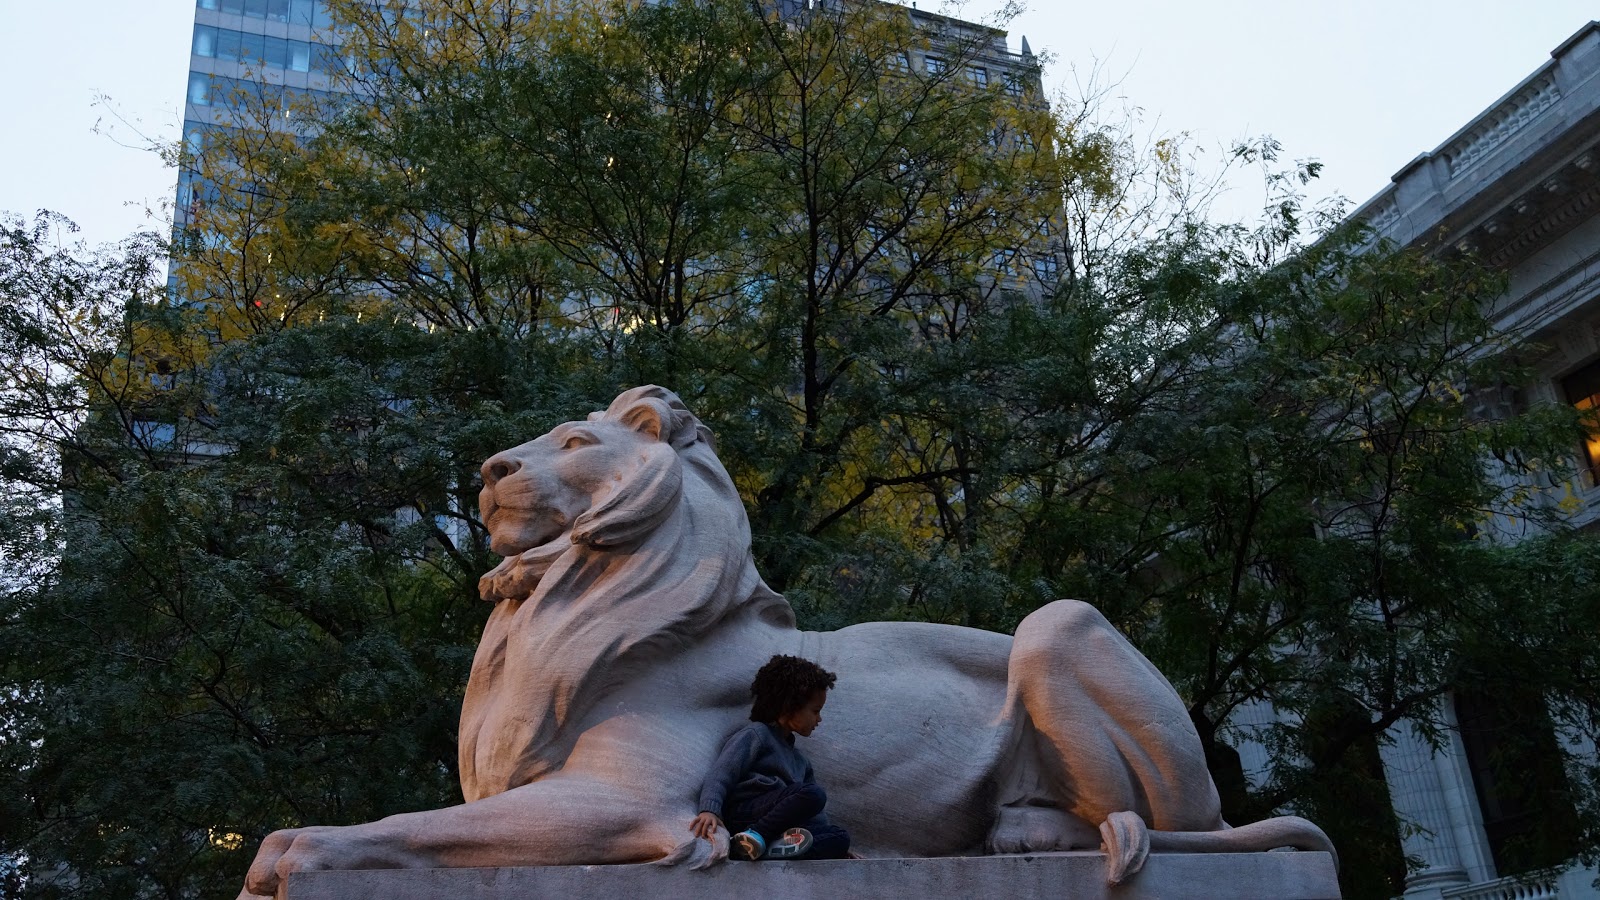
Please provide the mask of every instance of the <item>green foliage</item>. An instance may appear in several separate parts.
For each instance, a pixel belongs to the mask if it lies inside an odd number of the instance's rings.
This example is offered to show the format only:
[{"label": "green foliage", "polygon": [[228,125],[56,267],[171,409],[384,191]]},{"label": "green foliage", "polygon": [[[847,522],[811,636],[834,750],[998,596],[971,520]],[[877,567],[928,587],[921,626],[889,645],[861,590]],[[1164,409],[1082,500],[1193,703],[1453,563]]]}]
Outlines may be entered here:
[{"label": "green foliage", "polygon": [[[571,407],[567,391],[519,376],[543,368],[561,348],[506,344],[480,332],[430,336],[411,327],[341,321],[230,344],[205,372],[212,403],[202,416],[176,417],[153,401],[128,410],[101,403],[61,444],[64,502],[50,526],[60,554],[32,583],[10,582],[0,659],[7,674],[6,794],[25,806],[9,821],[33,823],[7,846],[25,851],[40,895],[198,896],[237,883],[243,858],[267,831],[289,823],[344,822],[460,801],[455,775],[455,718],[483,609],[476,597],[476,576],[489,566],[481,527],[468,519],[476,465],[486,454],[558,420],[535,412],[543,400]],[[63,884],[48,877],[63,862],[73,873]],[[123,431],[126,414],[151,425]]]},{"label": "green foliage", "polygon": [[[736,2],[629,7],[574,4],[563,17],[506,15],[497,4],[421,4],[408,16],[365,3],[342,4],[368,105],[321,111],[316,134],[216,130],[185,164],[219,188],[194,219],[173,274],[184,304],[165,301],[149,241],[103,255],[53,242],[58,223],[6,223],[0,254],[0,357],[10,359],[1,397],[0,844],[36,896],[197,896],[234,890],[259,838],[285,824],[353,822],[458,801],[453,727],[479,626],[476,579],[494,563],[475,513],[478,464],[643,382],[671,386],[712,429],[751,514],[759,567],[813,629],[878,619],[937,621],[1004,630],[1059,595],[1089,599],[1131,635],[1187,697],[1234,823],[1291,807],[1321,822],[1340,842],[1350,897],[1398,894],[1401,862],[1376,752],[1390,726],[1407,719],[1440,737],[1439,700],[1457,687],[1516,684],[1544,700],[1562,737],[1595,737],[1595,543],[1559,525],[1581,426],[1571,409],[1519,405],[1518,343],[1484,318],[1502,283],[1465,260],[1418,259],[1343,230],[1302,249],[1296,171],[1275,180],[1273,215],[1258,231],[1207,226],[1193,213],[1179,146],[1159,141],[1147,158],[1083,109],[1066,118],[964,78],[984,38],[929,37],[890,9],[860,7],[782,23]],[[1594,761],[1567,759],[1575,848],[1594,847]],[[1270,749],[1273,767],[1246,780],[1236,750],[1250,740]],[[949,63],[944,74],[898,67],[936,38]],[[1160,210],[1137,193],[1145,179],[1177,202]],[[1060,260],[1062,280],[1034,278],[1029,261]],[[1263,703],[1282,715],[1258,728],[1239,715]],[[1244,153],[1271,162],[1270,140]]]}]

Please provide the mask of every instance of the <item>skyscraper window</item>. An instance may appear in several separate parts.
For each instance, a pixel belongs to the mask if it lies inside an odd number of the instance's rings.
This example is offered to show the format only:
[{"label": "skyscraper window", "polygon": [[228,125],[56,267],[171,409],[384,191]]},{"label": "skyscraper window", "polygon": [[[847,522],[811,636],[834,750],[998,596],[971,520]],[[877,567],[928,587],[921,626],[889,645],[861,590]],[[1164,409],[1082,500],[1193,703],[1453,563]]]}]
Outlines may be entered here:
[{"label": "skyscraper window", "polygon": [[214,57],[216,52],[217,29],[211,26],[196,25],[194,34],[192,54],[204,57]]},{"label": "skyscraper window", "polygon": [[191,73],[187,98],[188,103],[196,105],[210,105],[210,77],[203,73]]}]

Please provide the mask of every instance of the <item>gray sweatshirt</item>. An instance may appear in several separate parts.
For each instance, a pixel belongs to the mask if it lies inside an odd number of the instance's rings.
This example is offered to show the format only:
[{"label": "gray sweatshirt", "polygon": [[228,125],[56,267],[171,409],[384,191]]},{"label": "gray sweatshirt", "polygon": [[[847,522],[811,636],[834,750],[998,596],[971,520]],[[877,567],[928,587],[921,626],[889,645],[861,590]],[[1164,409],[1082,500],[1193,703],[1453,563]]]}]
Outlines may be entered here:
[{"label": "gray sweatshirt", "polygon": [[704,780],[699,799],[699,810],[724,818],[724,804],[748,799],[779,787],[814,782],[814,774],[810,762],[795,746],[794,735],[774,724],[752,722],[734,733],[727,739]]}]

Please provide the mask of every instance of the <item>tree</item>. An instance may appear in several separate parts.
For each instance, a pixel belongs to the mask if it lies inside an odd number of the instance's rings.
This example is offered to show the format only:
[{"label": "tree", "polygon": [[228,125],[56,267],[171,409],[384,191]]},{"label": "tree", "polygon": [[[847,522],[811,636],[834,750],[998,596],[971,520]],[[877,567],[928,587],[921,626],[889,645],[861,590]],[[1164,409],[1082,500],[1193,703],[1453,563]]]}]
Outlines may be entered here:
[{"label": "tree", "polygon": [[[539,329],[546,339],[596,346],[617,386],[653,380],[671,384],[707,414],[739,422],[735,475],[753,500],[759,533],[791,535],[758,548],[775,583],[786,584],[811,562],[816,538],[863,505],[892,506],[906,528],[973,534],[961,520],[978,505],[948,500],[994,490],[962,456],[976,452],[949,432],[977,420],[964,412],[930,408],[913,392],[992,364],[999,337],[986,337],[987,360],[967,359],[1016,298],[1046,291],[1061,250],[1049,111],[1033,95],[1034,72],[1019,68],[1017,89],[973,82],[968,66],[992,51],[998,32],[966,26],[931,35],[886,6],[819,6],[796,19],[735,2],[664,6],[573,5],[558,18],[517,15],[502,6],[423,4],[404,13],[347,3],[353,82],[368,103],[330,120],[315,134],[263,139],[252,130],[209,135],[204,181],[250,185],[235,202],[211,202],[194,224],[207,250],[184,265],[185,293],[277,328],[342,308],[454,328]],[[226,288],[252,255],[273,261],[264,280],[313,290],[236,294]],[[922,66],[936,44],[943,69]],[[329,241],[348,251],[330,267]]]},{"label": "tree", "polygon": [[[1097,533],[1029,529],[1044,541],[1088,541],[1067,592],[1090,596],[1136,635],[1183,691],[1214,761],[1227,758],[1226,744],[1249,736],[1271,748],[1274,764],[1263,785],[1234,796],[1230,816],[1247,821],[1287,805],[1315,814],[1356,863],[1344,876],[1352,893],[1379,895],[1401,888],[1394,837],[1372,827],[1388,803],[1355,804],[1346,792],[1353,781],[1382,792],[1375,750],[1389,728],[1405,719],[1438,736],[1440,698],[1484,676],[1502,687],[1535,679],[1564,726],[1587,734],[1596,698],[1581,681],[1531,670],[1534,657],[1586,659],[1593,649],[1545,619],[1592,615],[1589,591],[1558,591],[1529,608],[1520,568],[1583,538],[1561,533],[1559,502],[1580,428],[1570,408],[1497,409],[1509,386],[1524,383],[1513,336],[1498,334],[1484,316],[1504,284],[1470,263],[1423,259],[1364,244],[1357,233],[1337,233],[1270,269],[1221,278],[1172,256],[1141,262],[1147,301],[1169,296],[1187,306],[1200,290],[1207,327],[1183,332],[1182,365],[1159,366],[1173,381],[1117,435],[1110,489],[1091,500]],[[1252,735],[1227,726],[1236,711],[1255,703],[1271,704],[1277,721]],[[1387,869],[1388,885],[1360,878]],[[1568,757],[1579,770],[1594,762]],[[1595,846],[1583,837],[1565,847]]]},{"label": "tree", "polygon": [[[506,374],[562,367],[559,348],[465,332],[432,334],[389,321],[344,319],[225,343],[198,368],[128,387],[142,336],[209,329],[207,318],[167,306],[144,243],[109,259],[50,247],[47,221],[7,228],[0,279],[10,303],[4,336],[16,362],[6,383],[7,464],[6,613],[0,637],[8,830],[4,850],[20,861],[33,895],[198,896],[237,886],[245,844],[287,821],[330,821],[448,803],[456,798],[454,732],[457,702],[479,626],[476,578],[488,565],[482,527],[468,519],[471,472],[482,457],[522,434],[544,388]],[[381,770],[351,767],[352,759],[382,760]]]},{"label": "tree", "polygon": [[[878,486],[865,474],[888,426],[932,437],[937,423],[910,429],[881,412],[850,412],[840,399],[879,391],[891,366],[956,365],[916,324],[968,287],[995,294],[976,262],[1021,242],[1049,194],[1010,191],[1031,184],[1039,148],[990,144],[997,125],[1023,115],[1000,90],[887,67],[927,39],[901,19],[842,14],[793,33],[738,5],[588,11],[563,22],[501,19],[499,32],[384,15],[351,24],[371,107],[328,110],[322,128],[293,131],[323,99],[244,89],[225,100],[240,127],[208,129],[174,155],[193,189],[170,298],[145,270],[132,297],[106,286],[126,260],[99,261],[82,249],[50,256],[39,241],[8,243],[15,296],[107,310],[91,323],[40,312],[7,321],[27,354],[64,353],[72,365],[49,384],[71,400],[73,415],[42,423],[36,396],[8,392],[7,424],[37,440],[19,456],[38,501],[20,506],[63,537],[25,555],[40,577],[10,595],[1,656],[14,735],[4,745],[21,827],[5,846],[23,864],[28,892],[187,896],[226,889],[264,832],[292,821],[349,821],[454,801],[451,722],[481,613],[469,599],[489,559],[472,513],[474,472],[482,458],[606,400],[623,383],[668,380],[721,422],[754,494],[773,465],[801,472],[793,488],[836,505],[812,512],[790,501],[804,527],[840,531]],[[827,453],[783,445],[806,427],[787,386],[809,378],[815,422],[833,417]],[[96,272],[53,294],[30,275],[60,263]],[[825,561],[827,547],[802,532],[773,542],[805,545]],[[802,293],[778,287],[779,278],[815,269]],[[478,35],[471,53],[429,34]],[[61,337],[78,326],[97,342],[91,352]],[[764,445],[806,458],[803,466],[759,455]],[[812,317],[798,335],[785,317],[799,307]],[[895,479],[906,486],[949,477],[938,472]],[[349,761],[383,759],[381,778]],[[875,110],[867,127],[850,110]]]},{"label": "tree", "polygon": [[[781,20],[759,5],[712,1],[648,6],[572,5],[558,18],[512,3],[340,4],[359,102],[248,91],[228,101],[240,127],[211,129],[173,155],[195,188],[169,294],[153,281],[155,244],[109,254],[50,246],[50,223],[6,227],[0,338],[14,363],[4,387],[6,610],[0,634],[8,852],[24,866],[29,893],[187,896],[231,890],[264,832],[294,822],[342,823],[454,801],[454,712],[482,615],[474,583],[493,561],[473,512],[480,461],[643,382],[671,385],[711,427],[751,512],[761,570],[791,598],[808,628],[896,617],[1004,629],[1059,595],[1092,601],[1135,639],[1187,697],[1234,822],[1290,806],[1336,833],[1350,896],[1392,896],[1400,860],[1374,755],[1391,724],[1415,720],[1437,735],[1440,696],[1513,684],[1547,702],[1557,734],[1593,737],[1597,697],[1586,678],[1595,548],[1556,521],[1580,422],[1570,410],[1507,406],[1521,377],[1516,336],[1496,334],[1482,312],[1501,284],[1468,261],[1415,258],[1341,230],[1305,246],[1294,170],[1274,179],[1273,213],[1259,230],[1206,224],[1175,143],[1141,150],[1082,106],[1065,115],[964,74],[989,55],[995,33],[954,25],[932,35],[892,7],[821,5]],[[1570,826],[1592,848],[1595,772],[1572,757]],[[1272,749],[1273,768],[1247,780],[1237,751],[1248,740]],[[1251,729],[1237,713],[1265,704],[1281,715]],[[1267,141],[1245,159],[1275,163]]]}]

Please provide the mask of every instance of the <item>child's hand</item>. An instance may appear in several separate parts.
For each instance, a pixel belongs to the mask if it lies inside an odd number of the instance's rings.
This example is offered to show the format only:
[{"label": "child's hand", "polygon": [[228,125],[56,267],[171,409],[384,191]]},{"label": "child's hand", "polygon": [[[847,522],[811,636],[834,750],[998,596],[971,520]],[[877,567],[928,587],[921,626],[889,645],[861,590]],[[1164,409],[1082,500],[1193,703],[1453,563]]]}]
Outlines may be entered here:
[{"label": "child's hand", "polygon": [[690,829],[697,837],[710,840],[718,828],[724,827],[720,818],[709,812],[700,812],[690,824]]}]

